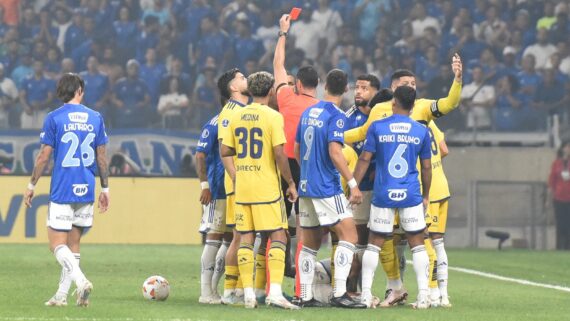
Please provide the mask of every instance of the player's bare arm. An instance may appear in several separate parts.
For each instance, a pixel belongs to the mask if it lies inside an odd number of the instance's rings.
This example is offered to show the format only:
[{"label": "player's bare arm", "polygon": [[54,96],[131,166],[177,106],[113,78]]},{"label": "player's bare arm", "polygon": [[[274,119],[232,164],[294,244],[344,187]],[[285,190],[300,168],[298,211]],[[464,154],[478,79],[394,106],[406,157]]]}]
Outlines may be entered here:
[{"label": "player's bare arm", "polygon": [[211,192],[209,187],[207,178],[206,155],[204,152],[196,152],[196,168],[197,172],[202,188],[200,196],[200,201],[202,205],[207,205],[211,200]]},{"label": "player's bare arm", "polygon": [[222,158],[222,162],[224,167],[226,171],[230,176],[233,182],[234,181],[235,183],[236,172],[234,162],[232,157],[236,155],[236,153],[235,149],[226,145],[222,144],[220,144],[220,154]]},{"label": "player's bare arm", "polygon": [[286,195],[289,201],[293,203],[297,200],[298,194],[296,188],[290,169],[287,156],[285,154],[283,149],[283,145],[278,145],[273,147],[276,163],[282,176],[288,184],[288,187],[286,191]]},{"label": "player's bare arm", "polygon": [[[275,86],[279,87],[282,83],[287,84],[287,73],[285,67],[285,52],[286,36],[282,35],[284,36],[279,36],[276,46],[273,64],[274,70]],[[289,31],[290,23],[290,17],[287,13],[280,18],[279,22],[281,34],[287,33]]]},{"label": "player's bare arm", "polygon": [[37,156],[35,162],[34,167],[30,181],[26,190],[24,194],[24,202],[27,207],[31,207],[31,202],[34,195],[34,188],[41,176],[44,170],[50,159],[51,154],[53,150],[51,146],[43,144],[40,149],[40,151]]},{"label": "player's bare arm", "polygon": [[347,181],[350,188],[350,194],[349,203],[359,205],[362,201],[362,194],[359,189],[357,184],[350,170],[349,170],[347,162],[342,152],[342,144],[335,142],[330,142],[328,148],[329,154],[334,165],[344,179]]},{"label": "player's bare arm", "polygon": [[424,159],[420,161],[421,165],[421,174],[422,192],[422,196],[423,200],[424,210],[427,210],[427,208],[429,204],[429,192],[431,185],[432,171],[431,160],[429,157],[428,159]]},{"label": "player's bare arm", "polygon": [[108,210],[110,204],[109,185],[108,180],[109,174],[108,163],[107,158],[106,145],[102,145],[96,147],[96,155],[97,163],[100,179],[100,184],[102,188],[102,191],[99,196],[98,205],[101,214]]},{"label": "player's bare arm", "polygon": [[371,153],[367,151],[363,151],[360,156],[356,165],[354,172],[354,178],[359,185],[361,182],[370,164],[372,157],[372,153]]}]

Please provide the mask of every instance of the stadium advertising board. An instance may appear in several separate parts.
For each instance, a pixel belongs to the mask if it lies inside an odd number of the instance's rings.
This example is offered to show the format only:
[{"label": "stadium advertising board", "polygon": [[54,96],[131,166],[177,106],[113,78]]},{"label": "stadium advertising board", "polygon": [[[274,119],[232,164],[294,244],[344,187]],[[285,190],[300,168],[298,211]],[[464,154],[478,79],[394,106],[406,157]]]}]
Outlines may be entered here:
[{"label": "stadium advertising board", "polygon": [[[108,153],[109,157],[117,153],[121,153],[127,156],[138,167],[140,176],[181,176],[181,163],[185,156],[194,155],[199,135],[191,133],[178,131],[140,130],[113,130],[108,133],[110,138]],[[21,131],[0,131],[0,154],[4,168],[2,172],[16,174],[30,174],[33,168],[35,157],[40,148],[39,137],[40,130],[25,130]]]},{"label": "stadium advertising board", "polygon": [[[94,225],[82,239],[82,243],[156,244],[198,244],[202,241],[198,230],[202,211],[198,200],[200,193],[200,185],[198,179],[188,178],[140,178],[110,177],[111,205],[108,213],[100,214],[95,207]],[[29,177],[19,176],[0,176],[0,243],[47,243],[46,219],[48,210],[50,177],[43,177],[37,185],[31,208],[25,208],[23,192],[29,181]],[[99,183],[97,179],[96,199],[99,193]]]}]

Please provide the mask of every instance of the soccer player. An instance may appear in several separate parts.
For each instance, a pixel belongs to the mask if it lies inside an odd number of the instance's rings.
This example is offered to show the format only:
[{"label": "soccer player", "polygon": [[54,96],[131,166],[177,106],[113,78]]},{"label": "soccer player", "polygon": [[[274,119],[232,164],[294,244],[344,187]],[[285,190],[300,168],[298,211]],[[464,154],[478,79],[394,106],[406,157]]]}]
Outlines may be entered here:
[{"label": "soccer player", "polygon": [[[247,85],[247,78],[236,68],[227,71],[220,76],[217,84],[222,98],[228,100],[220,113],[218,119],[218,136],[221,143],[222,137],[232,137],[229,133],[229,119],[249,102],[249,95]],[[242,300],[240,291],[235,290],[241,288],[238,283],[239,274],[237,258],[237,253],[239,246],[240,238],[238,233],[234,229],[231,243],[227,251],[225,259],[225,274],[224,291],[222,301],[225,304],[234,304],[238,303]],[[235,228],[235,222],[234,213],[235,203],[234,186],[231,178],[236,173],[228,173],[227,168],[233,168],[235,157],[222,157],[222,162],[226,171],[224,177],[224,186],[226,193],[226,227]]]},{"label": "soccer player", "polygon": [[[365,144],[354,174],[357,182],[362,179],[368,167],[373,154],[376,155],[376,170],[374,191],[369,222],[370,233],[368,245],[363,257],[362,280],[362,302],[370,307],[372,303],[372,295],[371,291],[374,275],[379,259],[379,253],[385,238],[393,232],[394,218],[397,210],[400,217],[400,225],[405,232],[413,254],[413,262],[419,290],[417,308],[424,309],[429,307],[428,288],[428,279],[429,259],[424,244],[424,231],[426,227],[424,213],[429,203],[429,190],[431,183],[431,158],[430,139],[427,128],[409,117],[416,97],[415,89],[407,86],[402,86],[395,89],[393,103],[393,115],[385,119],[374,122],[369,128]],[[421,164],[421,175],[422,189],[421,193],[416,164],[419,156]]]},{"label": "soccer player", "polygon": [[200,232],[206,234],[206,243],[201,256],[201,294],[198,303],[213,304],[218,304],[222,301],[217,290],[218,283],[224,269],[225,255],[232,237],[231,232],[223,240],[226,229],[226,195],[224,187],[224,169],[219,152],[218,131],[218,114],[203,126],[196,154],[196,167],[201,186],[200,202],[203,206],[203,215]]},{"label": "soccer player", "polygon": [[429,212],[432,218],[432,222],[428,229],[436,255],[437,261],[437,279],[439,295],[431,298],[432,302],[435,300],[443,307],[451,307],[449,300],[447,288],[448,272],[448,260],[446,251],[444,245],[444,236],[446,228],[448,205],[448,201],[450,197],[450,192],[448,182],[443,169],[442,159],[447,156],[449,152],[444,138],[444,134],[437,126],[434,121],[429,123],[428,129],[431,140],[432,164],[432,182],[430,190],[430,199]]},{"label": "soccer player", "polygon": [[238,264],[244,288],[245,308],[255,308],[257,304],[256,294],[253,289],[254,262],[254,247],[255,233],[268,233],[272,243],[268,255],[268,266],[270,278],[270,290],[265,303],[287,309],[298,309],[298,307],[290,303],[283,295],[281,286],[284,275],[286,242],[287,217],[284,210],[280,182],[280,172],[289,185],[286,195],[292,203],[297,200],[297,192],[283,148],[286,141],[283,129],[283,116],[267,106],[274,83],[274,77],[266,72],[258,72],[248,76],[248,89],[253,97],[253,102],[233,114],[227,125],[226,136],[222,137],[221,153],[223,157],[236,156],[233,167],[227,167],[235,186],[235,215],[236,229],[241,235],[241,241],[238,253]]},{"label": "soccer player", "polygon": [[300,200],[299,204],[300,208],[299,217],[303,235],[303,246],[298,259],[299,264],[301,299],[300,305],[306,307],[323,306],[313,298],[312,286],[317,253],[321,244],[321,227],[328,227],[338,236],[339,242],[334,258],[335,269],[334,274],[334,293],[331,302],[334,306],[349,308],[365,308],[365,306],[348,295],[346,291],[346,283],[352,264],[357,236],[351,209],[341,187],[339,172],[348,183],[350,190],[350,204],[360,204],[362,195],[348,167],[342,152],[344,130],[346,123],[346,116],[337,106],[342,100],[342,96],[347,90],[347,74],[336,68],[327,74],[325,89],[325,100],[317,103],[303,112],[296,135],[295,154],[301,166],[301,176],[299,188]]},{"label": "soccer player", "polygon": [[98,168],[102,190],[99,196],[98,205],[101,213],[106,212],[110,204],[106,151],[107,137],[102,116],[97,112],[80,104],[84,95],[84,82],[78,75],[69,73],[62,76],[58,83],[56,95],[65,104],[46,116],[40,137],[41,147],[35,163],[31,179],[25,192],[25,205],[31,207],[34,189],[53,153],[54,163],[50,189],[50,200],[47,219],[49,246],[62,268],[62,277],[56,294],[44,304],[51,306],[67,306],[67,296],[72,281],[77,285],[77,306],[88,306],[88,299],[93,287],[92,283],[86,278],[79,265],[80,256],[79,252],[81,236],[84,228],[91,227],[93,220],[93,207],[95,191],[95,173]]},{"label": "soccer player", "polygon": [[[462,80],[462,64],[459,55],[455,54],[452,60],[452,67],[455,77],[447,97],[435,100],[429,99],[419,99],[415,102],[410,118],[426,125],[432,120],[440,117],[454,110],[459,104],[461,94]],[[365,140],[368,129],[373,122],[387,117],[392,115],[392,102],[384,102],[373,107],[365,124],[357,128],[345,131],[345,141],[348,143],[355,143]],[[398,86],[409,86],[416,89],[416,77],[411,71],[402,69],[394,72],[391,78],[391,88],[393,92]]]},{"label": "soccer player", "polygon": [[[380,81],[376,76],[369,74],[365,74],[357,77],[355,85],[354,100],[354,105],[346,111],[347,123],[347,130],[361,126],[365,123],[371,110],[370,101],[380,89]],[[368,237],[368,230],[367,226],[369,215],[373,185],[373,179],[374,165],[370,167],[359,186],[363,197],[362,204],[354,210],[354,219],[358,236],[358,242],[356,246],[357,250],[357,257],[360,262],[366,246]],[[359,142],[352,145],[359,156],[362,150],[363,142]]]}]

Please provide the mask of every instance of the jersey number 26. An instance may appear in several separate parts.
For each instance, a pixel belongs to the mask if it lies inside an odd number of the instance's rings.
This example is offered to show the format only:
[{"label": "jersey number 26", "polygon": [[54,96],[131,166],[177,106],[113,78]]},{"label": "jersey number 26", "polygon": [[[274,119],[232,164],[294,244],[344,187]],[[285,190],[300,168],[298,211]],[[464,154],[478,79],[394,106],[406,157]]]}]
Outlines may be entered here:
[{"label": "jersey number 26", "polygon": [[[95,155],[94,149],[91,146],[91,144],[94,140],[96,135],[92,133],[87,134],[85,138],[81,144],[79,138],[75,133],[71,132],[66,132],[61,138],[61,142],[65,144],[71,144],[68,149],[62,162],[62,167],[79,167],[82,160],[84,167],[89,167],[94,163]],[[75,157],[76,152],[79,146],[80,152],[80,158]]]}]

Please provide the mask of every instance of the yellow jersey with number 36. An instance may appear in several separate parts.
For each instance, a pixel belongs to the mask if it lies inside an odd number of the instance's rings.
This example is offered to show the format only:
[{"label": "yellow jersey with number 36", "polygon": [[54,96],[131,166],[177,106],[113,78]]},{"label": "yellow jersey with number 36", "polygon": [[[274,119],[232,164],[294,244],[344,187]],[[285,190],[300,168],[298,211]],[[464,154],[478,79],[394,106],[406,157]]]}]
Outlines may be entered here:
[{"label": "yellow jersey with number 36", "polygon": [[428,126],[428,130],[431,141],[431,149],[432,179],[430,189],[430,202],[436,202],[445,200],[450,197],[450,192],[448,182],[443,169],[441,152],[440,148],[440,144],[444,139],[444,134],[432,120]]},{"label": "yellow jersey with number 36", "polygon": [[234,164],[236,170],[235,199],[237,204],[266,204],[281,200],[281,191],[280,174],[277,167],[273,147],[286,143],[283,115],[267,106],[257,103],[252,103],[234,113],[229,121],[229,136],[224,137],[222,144],[235,149],[236,153]]}]

